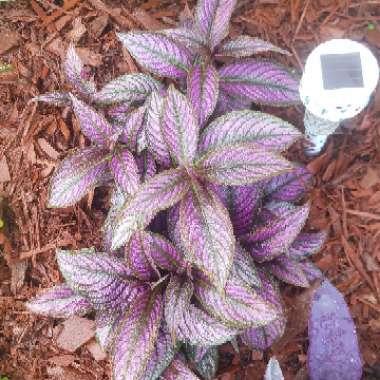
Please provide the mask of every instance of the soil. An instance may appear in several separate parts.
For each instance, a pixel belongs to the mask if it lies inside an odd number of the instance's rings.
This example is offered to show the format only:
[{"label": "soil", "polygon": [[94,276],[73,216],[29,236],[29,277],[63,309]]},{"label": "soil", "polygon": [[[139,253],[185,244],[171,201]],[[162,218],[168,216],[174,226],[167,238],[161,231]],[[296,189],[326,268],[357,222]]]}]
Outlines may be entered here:
[{"label": "soil", "polygon": [[[40,317],[30,314],[23,303],[43,289],[61,281],[54,254],[55,247],[78,248],[100,245],[99,229],[105,217],[108,203],[107,189],[98,189],[74,207],[63,209],[46,209],[46,201],[49,178],[57,164],[67,153],[69,149],[87,144],[69,110],[30,103],[33,96],[55,90],[62,91],[69,90],[60,65],[69,41],[74,41],[80,49],[82,58],[91,70],[99,86],[120,74],[139,69],[117,40],[115,33],[133,28],[153,30],[176,25],[187,6],[192,9],[195,1],[175,0],[29,0],[0,2],[0,66],[12,65],[0,70],[0,215],[5,225],[0,231],[0,242],[3,248],[0,258],[0,374],[12,380],[73,379],[110,379],[110,365],[91,340],[70,352],[59,347],[57,337],[65,321]],[[329,140],[322,154],[312,159],[305,157],[301,143],[292,147],[288,156],[305,164],[315,174],[315,185],[308,196],[313,204],[308,226],[329,230],[329,238],[323,250],[314,258],[315,262],[344,295],[356,323],[364,363],[365,379],[380,379],[380,90],[368,106],[357,118],[348,122]],[[292,57],[276,57],[300,72],[308,54],[316,45],[327,39],[346,37],[368,44],[376,56],[380,59],[380,8],[378,0],[240,0],[232,21],[231,36],[243,33],[263,38],[291,51]],[[223,380],[245,379],[262,380],[267,359],[274,354],[279,359],[286,379],[306,379],[307,327],[307,310],[311,291],[284,287],[283,292],[288,308],[289,322],[284,337],[266,353],[252,352],[242,346],[238,356],[228,344],[221,348],[221,362],[218,377]],[[303,107],[292,107],[284,109],[265,109],[293,123],[302,130]]]}]

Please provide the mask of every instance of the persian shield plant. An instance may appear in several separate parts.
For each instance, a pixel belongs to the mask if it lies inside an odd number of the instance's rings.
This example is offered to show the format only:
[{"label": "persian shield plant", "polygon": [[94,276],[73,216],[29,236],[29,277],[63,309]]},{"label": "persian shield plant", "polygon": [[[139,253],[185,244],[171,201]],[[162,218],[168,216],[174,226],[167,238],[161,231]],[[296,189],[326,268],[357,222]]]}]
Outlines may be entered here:
[{"label": "persian shield plant", "polygon": [[[302,232],[309,210],[309,205],[299,205],[311,177],[308,172],[285,159],[281,154],[302,135],[296,128],[278,117],[247,109],[251,102],[281,106],[298,102],[298,82],[285,67],[267,60],[246,58],[254,54],[267,51],[288,54],[283,50],[256,38],[241,36],[233,40],[226,40],[229,22],[236,0],[203,0],[198,2],[194,18],[178,28],[155,33],[133,32],[118,35],[139,64],[156,75],[175,79],[177,87],[172,84],[167,88],[147,74],[124,74],[98,90],[72,46],[69,47],[65,70],[73,92],[41,95],[36,100],[71,106],[83,134],[92,145],[69,154],[59,165],[50,182],[48,207],[70,207],[96,186],[110,186],[110,208],[103,227],[103,249],[88,248],[77,251],[57,251],[57,262],[66,283],[46,291],[27,304],[29,309],[43,315],[60,318],[91,313],[95,316],[97,340],[112,359],[114,380],[197,379],[186,363],[204,379],[211,379],[216,374],[218,359],[217,345],[239,338],[252,347],[266,350],[283,332],[286,320],[279,290],[279,281],[305,287],[320,274],[306,259],[322,246],[324,233]],[[221,57],[231,57],[236,59],[222,64]]]}]

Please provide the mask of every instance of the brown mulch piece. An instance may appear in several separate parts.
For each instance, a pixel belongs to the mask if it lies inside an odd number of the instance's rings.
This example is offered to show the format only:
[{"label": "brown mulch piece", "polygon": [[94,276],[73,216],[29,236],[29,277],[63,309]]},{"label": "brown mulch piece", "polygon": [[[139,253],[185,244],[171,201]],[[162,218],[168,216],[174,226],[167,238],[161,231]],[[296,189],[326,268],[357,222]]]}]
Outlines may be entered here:
[{"label": "brown mulch piece", "polygon": [[[0,230],[0,243],[3,248],[0,257],[0,375],[7,375],[11,380],[74,379],[110,379],[110,365],[93,341],[84,344],[92,335],[86,336],[79,346],[71,346],[73,352],[63,351],[61,332],[68,322],[38,317],[27,312],[23,303],[41,290],[61,281],[53,252],[57,247],[76,248],[100,245],[99,230],[107,209],[107,189],[98,189],[75,207],[57,210],[46,208],[47,189],[50,176],[59,161],[69,149],[87,144],[69,110],[27,103],[33,96],[53,90],[67,90],[60,64],[70,41],[76,42],[82,57],[90,67],[99,85],[122,73],[138,70],[137,66],[115,38],[115,32],[137,28],[153,30],[174,25],[187,5],[193,7],[194,1],[176,0],[63,0],[21,0],[8,3],[0,2],[0,64],[11,64],[13,69],[0,74],[0,215],[6,226]],[[329,238],[322,252],[315,257],[316,263],[345,296],[357,327],[365,368],[365,379],[380,379],[380,90],[371,104],[360,116],[346,123],[336,135],[330,138],[324,153],[313,159],[304,157],[301,145],[292,147],[290,158],[304,162],[315,175],[315,186],[309,195],[313,204],[308,226],[329,231]],[[291,51],[292,57],[278,57],[301,71],[307,54],[319,43],[327,39],[345,37],[370,44],[373,51],[380,59],[380,8],[377,1],[347,0],[241,0],[234,15],[231,36],[242,32],[263,38]],[[266,353],[252,352],[242,346],[238,356],[228,344],[221,348],[220,380],[262,380],[267,359],[274,354],[279,359],[286,379],[308,379],[305,374],[307,345],[307,307],[312,291],[284,287],[284,297],[288,306],[289,322],[285,336]],[[303,109],[299,106],[287,109],[269,109],[302,129]]]}]

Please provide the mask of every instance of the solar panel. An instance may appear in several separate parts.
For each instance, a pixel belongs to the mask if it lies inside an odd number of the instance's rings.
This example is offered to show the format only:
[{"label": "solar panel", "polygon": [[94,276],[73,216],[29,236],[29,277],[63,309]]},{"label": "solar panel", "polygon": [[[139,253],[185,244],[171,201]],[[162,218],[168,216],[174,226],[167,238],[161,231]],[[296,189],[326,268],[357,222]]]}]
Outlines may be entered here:
[{"label": "solar panel", "polygon": [[358,51],[353,53],[339,54],[325,54],[320,56],[324,89],[327,90],[333,90],[343,88],[364,88],[362,69],[362,64],[360,54]]}]

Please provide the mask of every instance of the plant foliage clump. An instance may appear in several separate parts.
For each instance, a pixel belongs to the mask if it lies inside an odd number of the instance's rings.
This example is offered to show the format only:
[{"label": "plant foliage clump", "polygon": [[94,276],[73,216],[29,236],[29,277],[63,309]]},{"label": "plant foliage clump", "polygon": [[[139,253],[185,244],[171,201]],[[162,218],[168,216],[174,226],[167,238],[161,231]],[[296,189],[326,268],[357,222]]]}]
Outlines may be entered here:
[{"label": "plant foliage clump", "polygon": [[[312,179],[307,170],[286,160],[281,153],[302,136],[294,126],[272,115],[250,109],[251,103],[283,106],[298,102],[298,80],[284,66],[265,59],[246,58],[267,51],[283,54],[288,53],[260,39],[244,36],[227,41],[229,22],[236,0],[199,0],[194,18],[178,28],[153,33],[135,32],[118,35],[121,41],[140,65],[155,75],[176,80],[168,87],[148,74],[127,74],[113,80],[98,91],[72,46],[68,50],[65,71],[73,90],[69,93],[52,93],[39,96],[37,100],[60,105],[70,105],[90,146],[73,151],[61,162],[50,182],[48,207],[70,207],[98,185],[111,187],[110,209],[103,228],[104,242],[102,249],[89,248],[76,251],[59,250],[56,258],[65,283],[48,290],[27,304],[29,309],[40,314],[60,318],[95,313],[97,339],[102,347],[113,359],[113,379],[196,379],[186,362],[203,378],[212,378],[216,372],[218,359],[217,346],[238,337],[253,348],[265,349],[284,332],[285,318],[279,288],[279,281],[305,287],[320,274],[306,258],[319,250],[324,240],[324,233],[302,232],[309,210],[309,205],[298,205]],[[233,57],[234,61],[222,65],[220,57]]]}]

